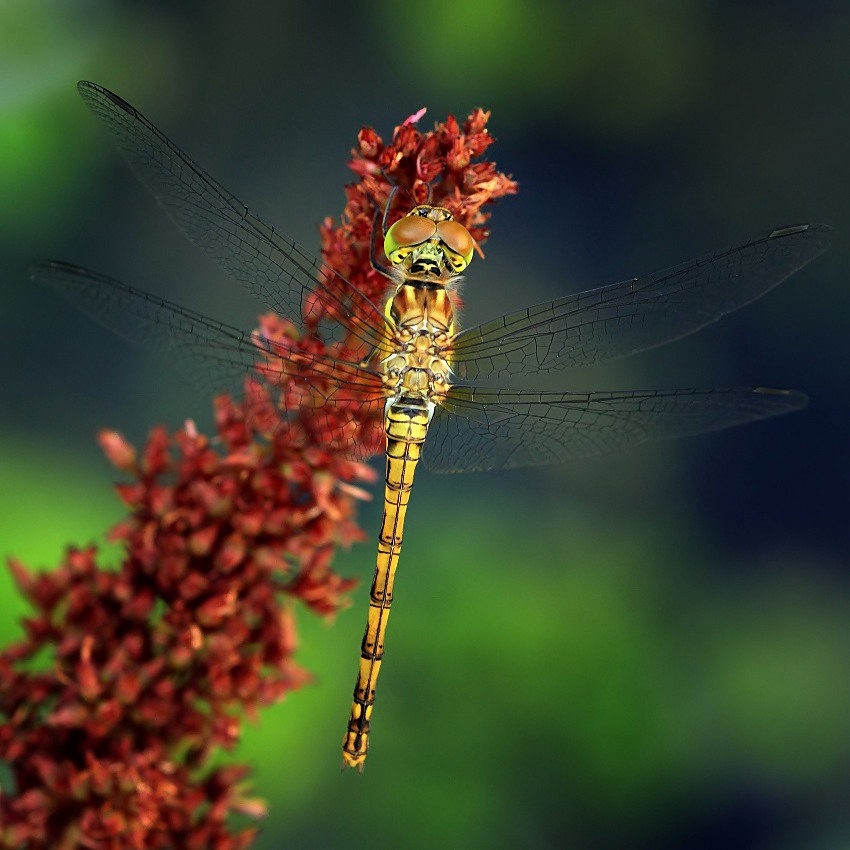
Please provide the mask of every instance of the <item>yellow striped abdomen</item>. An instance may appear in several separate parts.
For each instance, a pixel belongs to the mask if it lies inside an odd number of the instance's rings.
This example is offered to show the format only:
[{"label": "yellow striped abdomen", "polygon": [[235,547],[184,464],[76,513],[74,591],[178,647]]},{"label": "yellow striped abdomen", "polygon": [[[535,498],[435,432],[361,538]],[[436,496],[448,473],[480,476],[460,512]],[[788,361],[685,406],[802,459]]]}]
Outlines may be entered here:
[{"label": "yellow striped abdomen", "polygon": [[384,512],[378,543],[377,564],[371,588],[369,613],[362,643],[358,675],[354,691],[351,714],[343,744],[343,765],[361,769],[367,754],[370,719],[375,696],[375,687],[382,660],[386,627],[392,601],[394,576],[401,549],[404,521],[415,470],[426,435],[429,416],[429,402],[422,397],[395,399],[386,412],[386,439],[387,451]]}]

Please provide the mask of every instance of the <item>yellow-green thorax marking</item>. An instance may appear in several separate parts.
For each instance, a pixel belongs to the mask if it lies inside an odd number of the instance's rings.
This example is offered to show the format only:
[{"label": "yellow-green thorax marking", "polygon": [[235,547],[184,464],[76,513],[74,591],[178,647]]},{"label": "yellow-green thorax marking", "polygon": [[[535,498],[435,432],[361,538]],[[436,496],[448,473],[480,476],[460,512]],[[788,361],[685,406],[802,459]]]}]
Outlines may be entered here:
[{"label": "yellow-green thorax marking", "polygon": [[392,601],[395,572],[401,550],[404,520],[414,475],[433,411],[450,385],[451,372],[448,351],[455,332],[451,295],[447,288],[470,263],[475,243],[467,230],[444,208],[418,206],[388,229],[383,246],[398,281],[394,294],[387,301],[385,314],[393,332],[385,350],[378,351],[387,394],[385,421],[386,443],[385,505],[378,543],[377,564],[370,592],[370,604],[349,723],[343,742],[343,765],[361,769],[367,755],[370,720],[375,696],[375,686],[382,661],[386,626]]}]

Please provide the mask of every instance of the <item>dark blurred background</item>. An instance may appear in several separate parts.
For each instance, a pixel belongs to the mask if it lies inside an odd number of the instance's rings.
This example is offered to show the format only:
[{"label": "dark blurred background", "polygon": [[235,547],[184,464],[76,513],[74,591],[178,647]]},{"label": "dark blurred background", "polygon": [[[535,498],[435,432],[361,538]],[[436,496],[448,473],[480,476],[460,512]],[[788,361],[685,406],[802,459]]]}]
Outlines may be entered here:
[{"label": "dark blurred background", "polygon": [[[465,288],[468,323],[544,299],[645,273],[789,224],[821,220],[837,228],[833,250],[760,301],[691,338],[650,353],[555,380],[556,389],[764,385],[805,389],[812,401],[802,413],[736,430],[553,468],[450,478],[420,472],[410,514],[369,760],[363,777],[337,772],[366,606],[364,587],[332,627],[301,615],[302,660],[317,680],[250,726],[236,757],[256,765],[255,787],[272,805],[259,847],[478,847],[829,850],[850,847],[850,584],[848,580],[847,295],[850,171],[850,4],[823,2],[457,2],[198,3],[7,0],[0,7],[0,547],[34,565],[55,564],[65,543],[97,539],[121,512],[93,434],[108,425],[140,442],[154,423],[210,422],[209,410],[147,352],[136,350],[25,279],[32,258],[60,258],[94,268],[249,328],[258,308],[185,241],[133,177],[74,91],[78,78],[92,79],[123,95],[260,215],[315,252],[319,219],[342,212],[348,153],[364,123],[384,134],[421,106],[429,107],[421,126],[480,105],[492,110],[493,158],[520,182],[520,193],[497,208],[485,260],[475,260]],[[338,559],[338,569],[369,584],[380,497],[360,515],[370,541]],[[2,576],[0,638],[12,640],[24,608]]]}]

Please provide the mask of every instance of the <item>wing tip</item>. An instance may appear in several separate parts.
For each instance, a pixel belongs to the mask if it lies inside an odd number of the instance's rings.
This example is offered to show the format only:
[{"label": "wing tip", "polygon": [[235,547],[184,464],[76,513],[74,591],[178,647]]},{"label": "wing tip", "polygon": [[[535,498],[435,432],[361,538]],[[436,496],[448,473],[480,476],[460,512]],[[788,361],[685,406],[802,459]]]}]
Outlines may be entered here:
[{"label": "wing tip", "polygon": [[809,399],[807,395],[803,392],[791,389],[768,387],[755,387],[750,390],[751,394],[758,395],[764,397],[770,397],[778,402],[777,406],[788,412],[801,409],[808,405]]},{"label": "wing tip", "polygon": [[819,223],[808,223],[804,224],[789,225],[772,230],[767,237],[769,239],[778,239],[805,233],[811,235],[818,235],[823,238],[828,237],[833,232],[834,228],[830,225]]},{"label": "wing tip", "polygon": [[110,101],[122,110],[132,114],[136,113],[135,108],[121,97],[108,89],[98,84],[86,80],[82,80],[77,83],[77,91],[85,103],[91,107],[95,102],[106,100]]},{"label": "wing tip", "polygon": [[42,260],[33,262],[28,266],[27,275],[30,280],[43,281],[46,274],[57,271],[65,271],[78,272],[82,268],[66,262],[54,260]]}]

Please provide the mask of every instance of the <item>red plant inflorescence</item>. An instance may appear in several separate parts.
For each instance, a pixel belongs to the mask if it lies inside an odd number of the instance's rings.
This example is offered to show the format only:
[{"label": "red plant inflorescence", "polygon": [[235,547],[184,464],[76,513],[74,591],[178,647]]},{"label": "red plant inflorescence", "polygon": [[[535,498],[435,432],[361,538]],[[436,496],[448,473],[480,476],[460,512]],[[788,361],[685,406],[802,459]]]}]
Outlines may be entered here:
[{"label": "red plant inflorescence", "polygon": [[[13,776],[14,787],[0,795],[0,848],[121,850],[243,848],[251,845],[256,830],[232,828],[230,814],[263,815],[264,803],[245,795],[245,766],[210,767],[210,754],[239,740],[243,716],[280,699],[310,678],[294,661],[296,645],[293,603],[298,599],[319,615],[331,615],[344,606],[353,583],[329,568],[335,549],[363,538],[355,519],[355,500],[366,496],[358,485],[376,477],[328,427],[329,415],[318,415],[315,401],[294,407],[284,379],[273,386],[248,379],[243,400],[216,399],[217,440],[200,435],[191,423],[172,436],[156,427],[140,451],[115,432],[102,432],[99,439],[108,460],[130,480],[117,488],[129,514],[110,534],[127,552],[117,570],[98,566],[96,548],[70,548],[58,569],[35,573],[14,559],[9,565],[20,589],[35,610],[24,622],[25,637],[0,653],[0,758]],[[516,185],[489,162],[473,162],[493,142],[485,129],[489,114],[477,109],[461,127],[452,117],[424,134],[415,128],[416,115],[397,128],[388,146],[370,128],[361,131],[351,165],[360,182],[346,188],[348,202],[340,226],[326,220],[321,227],[323,259],[377,303],[388,284],[370,265],[374,209],[385,206],[395,185],[411,199],[447,206],[481,243],[487,237],[485,203],[516,190]],[[324,352],[326,343],[315,335],[300,337],[283,317],[261,317],[261,335],[282,348]],[[348,410],[360,457],[380,448],[380,423]],[[283,413],[275,396],[279,391],[289,408]],[[316,304],[305,306],[305,315],[317,316]]]}]

